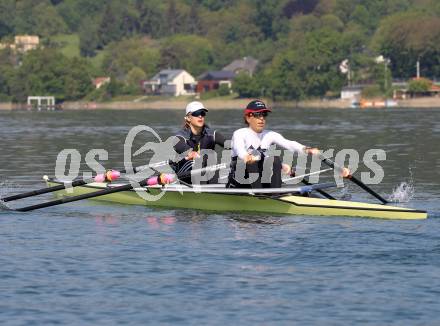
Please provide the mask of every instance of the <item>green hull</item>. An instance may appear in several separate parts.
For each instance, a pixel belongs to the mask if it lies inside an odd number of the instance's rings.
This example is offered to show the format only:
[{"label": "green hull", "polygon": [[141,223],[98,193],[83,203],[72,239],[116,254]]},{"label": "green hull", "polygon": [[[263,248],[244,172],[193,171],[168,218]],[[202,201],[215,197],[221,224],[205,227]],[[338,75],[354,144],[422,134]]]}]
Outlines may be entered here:
[{"label": "green hull", "polygon": [[[303,215],[314,216],[340,216],[365,217],[387,219],[426,219],[428,215],[425,211],[389,206],[347,201],[331,200],[318,198],[288,195],[277,198],[271,198],[267,196],[242,195],[219,193],[206,193],[167,191],[159,200],[149,201],[142,198],[135,191],[131,190],[97,197],[94,200],[114,203],[155,207],[193,209],[215,211],[250,212],[256,212],[274,214]],[[61,191],[57,192],[57,196],[75,196],[93,192],[105,188],[106,184],[93,184],[74,188],[72,193]],[[157,195],[161,190],[157,188],[149,188],[150,195]],[[54,186],[60,183],[48,181],[48,186]]]}]

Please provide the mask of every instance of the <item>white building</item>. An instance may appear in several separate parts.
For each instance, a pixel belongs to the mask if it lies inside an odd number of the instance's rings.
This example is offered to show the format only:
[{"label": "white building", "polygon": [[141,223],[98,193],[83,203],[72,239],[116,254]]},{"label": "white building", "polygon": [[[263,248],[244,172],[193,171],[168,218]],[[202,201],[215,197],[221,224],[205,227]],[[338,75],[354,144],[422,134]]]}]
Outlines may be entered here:
[{"label": "white building", "polygon": [[176,96],[187,95],[195,95],[195,90],[196,82],[195,78],[186,71],[181,69],[175,70],[171,69],[167,69],[161,71],[151,78],[150,80],[144,81],[143,85],[145,92],[149,94],[166,95]]},{"label": "white building", "polygon": [[18,35],[14,37],[14,43],[0,43],[0,50],[2,49],[9,48],[13,50],[13,51],[17,51],[23,53],[33,50],[38,48],[40,44],[39,36],[35,35]]},{"label": "white building", "polygon": [[341,99],[344,100],[359,100],[361,96],[362,91],[365,86],[361,85],[355,85],[351,86],[344,86],[341,91]]}]

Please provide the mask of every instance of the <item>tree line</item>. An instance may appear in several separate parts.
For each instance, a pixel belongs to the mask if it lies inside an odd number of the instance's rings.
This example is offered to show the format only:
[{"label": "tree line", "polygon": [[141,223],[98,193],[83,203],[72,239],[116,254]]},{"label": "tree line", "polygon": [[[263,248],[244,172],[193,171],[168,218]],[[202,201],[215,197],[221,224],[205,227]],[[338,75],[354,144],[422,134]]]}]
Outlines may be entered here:
[{"label": "tree line", "polygon": [[[137,93],[139,80],[150,77],[163,67],[185,69],[196,77],[205,71],[219,69],[233,60],[245,56],[253,56],[261,62],[255,76],[238,75],[233,88],[242,96],[265,96],[277,100],[293,100],[336,95],[349,80],[353,83],[366,82],[374,84],[378,93],[385,94],[391,91],[390,77],[408,79],[415,75],[416,61],[420,62],[421,74],[426,77],[440,76],[440,2],[436,0],[193,0],[112,0],[100,1],[78,0],[1,0],[0,5],[0,38],[3,43],[12,41],[14,35],[27,34],[40,35],[43,47],[22,55],[6,48],[0,51],[0,100],[22,101],[29,93],[52,94],[61,100],[76,100],[84,98],[110,98],[115,95]],[[60,34],[78,35],[80,56],[74,57],[65,56],[54,37]],[[112,83],[99,92],[92,88],[91,78],[104,75],[112,76]],[[99,65],[94,64],[93,58],[102,52],[104,56]],[[381,62],[375,60],[380,54],[386,59]],[[340,69],[344,60],[349,68]]]}]

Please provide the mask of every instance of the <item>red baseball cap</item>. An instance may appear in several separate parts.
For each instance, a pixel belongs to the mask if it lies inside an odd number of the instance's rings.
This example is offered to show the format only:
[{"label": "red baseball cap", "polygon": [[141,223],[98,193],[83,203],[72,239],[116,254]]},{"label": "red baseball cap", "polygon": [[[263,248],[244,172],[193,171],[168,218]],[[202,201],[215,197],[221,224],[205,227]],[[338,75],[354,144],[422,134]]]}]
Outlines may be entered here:
[{"label": "red baseball cap", "polygon": [[254,100],[249,103],[244,111],[245,114],[247,114],[255,112],[272,112],[265,104],[263,101],[259,100]]}]

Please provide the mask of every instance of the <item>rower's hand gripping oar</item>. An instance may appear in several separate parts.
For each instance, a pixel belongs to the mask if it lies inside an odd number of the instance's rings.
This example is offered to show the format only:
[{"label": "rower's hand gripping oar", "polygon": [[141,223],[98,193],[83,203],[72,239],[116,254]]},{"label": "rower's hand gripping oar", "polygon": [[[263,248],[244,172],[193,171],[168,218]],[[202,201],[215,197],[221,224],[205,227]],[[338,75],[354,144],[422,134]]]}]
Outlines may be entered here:
[{"label": "rower's hand gripping oar", "polygon": [[[389,202],[361,181],[359,180],[351,174],[346,177],[346,178],[350,180],[379,200],[384,204],[388,204]],[[319,153],[318,156],[325,164],[334,169],[336,169],[341,171],[344,169],[341,167],[331,160],[327,158],[321,153]]]},{"label": "rower's hand gripping oar", "polygon": [[206,167],[194,170],[185,171],[181,173],[177,174],[170,174],[160,173],[158,175],[151,177],[147,180],[147,185],[150,186],[159,185],[163,185],[172,183],[177,182],[181,182],[189,186],[192,186],[189,184],[187,184],[180,180],[184,178],[189,177],[195,174],[207,172],[214,172],[221,169],[227,168],[228,165],[225,163],[215,165]]},{"label": "rower's hand gripping oar", "polygon": [[[92,178],[88,179],[83,179],[74,181],[70,183],[49,187],[44,188],[23,193],[2,198],[0,198],[3,202],[7,202],[39,195],[49,193],[66,189],[68,187],[75,187],[85,185],[89,183],[96,182],[110,182],[119,179],[120,175],[128,172],[124,169],[119,171],[115,170],[108,170],[103,174],[99,174]],[[157,167],[162,166],[169,163],[167,161],[157,163],[134,168],[135,172],[140,171],[146,169],[150,167]]]}]

